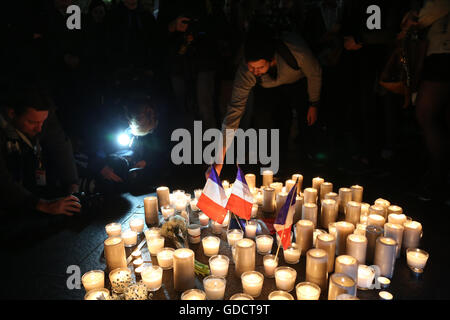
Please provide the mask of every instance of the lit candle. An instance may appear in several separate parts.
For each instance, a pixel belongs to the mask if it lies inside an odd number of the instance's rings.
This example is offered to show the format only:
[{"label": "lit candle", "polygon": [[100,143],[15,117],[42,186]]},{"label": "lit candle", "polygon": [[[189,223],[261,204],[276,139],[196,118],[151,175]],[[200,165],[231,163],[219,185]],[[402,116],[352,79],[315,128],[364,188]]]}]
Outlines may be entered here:
[{"label": "lit candle", "polygon": [[393,295],[390,293],[386,291],[380,291],[379,293],[380,299],[385,300],[391,300],[393,299]]},{"label": "lit candle", "polygon": [[262,177],[263,181],[262,185],[265,186],[269,186],[273,181],[273,172],[270,170],[266,170],[262,172]]},{"label": "lit candle", "polygon": [[335,266],[335,273],[338,273],[345,274],[352,278],[355,282],[357,281],[358,269],[358,264],[357,260],[353,257],[348,255],[343,255],[336,257]]},{"label": "lit candle", "polygon": [[230,220],[231,214],[230,216],[230,211],[228,210],[226,215],[222,223],[223,228],[224,227],[228,227],[228,225]]},{"label": "lit candle", "polygon": [[161,236],[161,229],[157,227],[153,227],[151,228],[146,230],[144,233],[147,240],[147,241],[152,237],[157,236]]},{"label": "lit candle", "polygon": [[265,255],[263,259],[264,271],[266,277],[268,278],[272,278],[274,277],[275,269],[277,268],[278,264],[278,257],[275,258],[275,255],[269,254],[267,255]]},{"label": "lit candle", "polygon": [[123,232],[121,236],[123,238],[125,247],[131,247],[136,245],[137,243],[137,231],[127,230]]},{"label": "lit candle", "polygon": [[397,243],[396,254],[396,258],[399,258],[401,250],[403,235],[404,231],[404,227],[400,224],[386,223],[384,226],[384,236],[390,238],[394,239]]},{"label": "lit candle", "polygon": [[374,261],[375,265],[379,266],[380,270],[380,275],[388,278],[392,278],[396,259],[396,250],[397,242],[393,239],[385,237],[379,237],[376,242]]},{"label": "lit candle", "polygon": [[166,206],[170,205],[170,191],[168,187],[164,186],[161,186],[156,189],[157,195],[157,202],[160,208]]},{"label": "lit candle", "polygon": [[319,300],[321,291],[320,287],[316,284],[311,282],[301,282],[296,285],[296,290],[297,300]]},{"label": "lit candle", "polygon": [[110,299],[110,295],[109,290],[104,288],[99,288],[101,289],[94,289],[87,292],[84,298],[84,300],[108,300]]},{"label": "lit candle", "polygon": [[353,233],[355,227],[352,223],[344,221],[340,221],[336,223],[336,254],[337,256],[345,254],[346,250],[346,246],[347,236]]},{"label": "lit candle", "polygon": [[228,243],[231,247],[235,245],[239,240],[243,239],[243,235],[244,235],[243,231],[240,229],[231,229],[227,231],[227,239]]},{"label": "lit candle", "polygon": [[367,245],[367,238],[363,235],[352,234],[347,237],[346,250],[346,254],[355,258],[356,259],[358,264],[365,264],[366,259]]},{"label": "lit candle", "polygon": [[255,238],[257,229],[257,221],[255,220],[248,220],[246,223],[245,232],[245,236],[248,238]]},{"label": "lit candle", "polygon": [[141,273],[141,277],[143,282],[147,287],[148,291],[155,291],[159,290],[162,284],[162,280],[163,270],[160,266],[149,266],[144,268],[144,269]]},{"label": "lit candle", "polygon": [[352,201],[348,201],[345,208],[345,221],[347,221],[351,223],[356,226],[356,224],[358,224],[360,220],[361,210],[361,204],[358,202]]},{"label": "lit candle", "polygon": [[367,225],[365,224],[357,224],[355,229],[354,234],[361,235],[365,236],[366,230]]},{"label": "lit candle", "polygon": [[310,249],[306,255],[306,281],[311,282],[317,284],[324,292],[326,289],[328,277],[328,256],[326,251],[322,249]]},{"label": "lit candle", "polygon": [[357,291],[356,288],[356,282],[352,278],[345,274],[335,273],[330,276],[328,295],[328,300],[335,300],[338,295],[343,294],[349,294],[355,296]]},{"label": "lit candle", "polygon": [[242,272],[241,279],[244,293],[245,293],[253,297],[257,297],[260,296],[262,289],[264,280],[264,276],[259,272],[255,271],[248,271],[243,273]]},{"label": "lit candle", "polygon": [[190,206],[191,210],[195,212],[200,210],[199,209],[197,206],[198,201],[199,200],[195,199],[191,201],[190,202]]},{"label": "lit candle", "polygon": [[198,200],[202,194],[203,190],[201,189],[195,189],[194,192],[195,199],[196,199]]},{"label": "lit candle", "polygon": [[380,277],[382,276],[378,277],[377,276],[377,281],[381,288],[383,289],[387,289],[390,285],[391,282],[388,278],[384,277]]},{"label": "lit candle", "polygon": [[303,202],[303,197],[299,195],[296,196],[296,201],[294,207],[294,213],[293,222],[294,226],[300,219],[301,221]]},{"label": "lit candle", "polygon": [[207,300],[223,300],[226,286],[226,279],[223,277],[212,275],[211,275],[204,278],[203,283],[204,289],[206,294]]},{"label": "lit candle", "polygon": [[376,243],[376,241],[378,237],[383,235],[383,230],[381,227],[377,226],[370,226],[370,225],[366,227],[366,232],[365,236],[366,236],[368,242],[367,244],[366,259],[366,263],[368,264],[372,264],[374,258]]},{"label": "lit candle", "polygon": [[324,200],[326,194],[332,192],[333,188],[333,184],[330,182],[323,182],[320,186],[320,200]]},{"label": "lit candle", "polygon": [[228,181],[227,180],[223,180],[222,183],[223,188],[226,189],[230,188],[230,185]]},{"label": "lit candle", "polygon": [[312,222],[308,220],[299,220],[296,225],[296,242],[301,252],[306,252],[313,247],[313,238],[314,226],[313,222]]},{"label": "lit candle", "polygon": [[165,238],[160,236],[155,236],[148,239],[147,240],[147,246],[149,251],[152,256],[156,256],[158,252],[162,250],[164,247],[164,242]]},{"label": "lit candle", "polygon": [[112,291],[116,293],[123,293],[125,289],[131,282],[132,281],[131,272],[128,268],[118,268],[113,270],[109,273],[109,277]]},{"label": "lit candle", "polygon": [[251,218],[252,219],[253,219],[257,218],[259,209],[259,205],[255,203],[252,205]]},{"label": "lit candle", "polygon": [[281,290],[278,290],[271,292],[268,297],[268,300],[294,300],[294,297],[289,293]]},{"label": "lit candle", "polygon": [[264,187],[263,192],[263,196],[262,211],[265,212],[270,213],[275,212],[275,208],[276,204],[275,199],[275,189],[270,187]]},{"label": "lit candle", "polygon": [[315,229],[313,233],[313,247],[317,247],[316,246],[317,237],[322,234],[326,234],[327,232],[325,230],[319,229]]},{"label": "lit candle", "polygon": [[186,210],[186,208],[187,204],[186,199],[179,199],[181,200],[176,200],[175,203],[175,210],[179,212],[184,211],[182,210]]},{"label": "lit candle", "polygon": [[204,291],[199,289],[191,289],[184,291],[181,296],[181,300],[206,300],[206,295]]},{"label": "lit candle", "polygon": [[381,228],[383,228],[385,223],[385,219],[384,217],[377,214],[369,214],[367,221],[367,225],[373,225],[378,226]]},{"label": "lit candle", "polygon": [[180,190],[175,190],[172,192],[173,196],[173,203],[171,204],[174,204],[177,200],[186,199],[185,192],[186,191]]},{"label": "lit candle", "polygon": [[256,237],[256,241],[257,251],[258,253],[263,255],[268,254],[270,253],[273,245],[273,237],[269,235],[259,235]]},{"label": "lit candle", "polygon": [[205,226],[207,226],[209,223],[209,218],[210,220],[209,216],[202,212],[200,214],[199,212],[198,218],[199,216],[200,225]]},{"label": "lit candle", "polygon": [[313,203],[304,203],[302,207],[302,220],[309,220],[313,222],[314,226],[315,229],[317,225],[317,216],[318,208],[317,204]]},{"label": "lit candle", "polygon": [[245,179],[250,190],[254,189],[256,186],[256,178],[255,174],[249,173],[250,174],[245,174]]},{"label": "lit candle", "polygon": [[373,281],[375,277],[375,272],[373,268],[366,265],[359,265],[358,268],[358,276],[357,285],[358,289],[365,290],[370,289],[373,283]]},{"label": "lit candle", "polygon": [[303,177],[301,174],[293,174],[292,176],[292,180],[297,181],[297,193],[300,194],[302,189]]},{"label": "lit candle", "polygon": [[334,192],[328,192],[330,193],[326,193],[324,197],[324,201],[326,199],[331,199],[335,200],[338,205],[340,200],[340,199],[338,194]]},{"label": "lit candle", "polygon": [[107,266],[108,270],[113,270],[117,268],[125,267],[127,266],[125,248],[123,239],[119,237],[108,237],[104,242],[104,253]]},{"label": "lit candle", "polygon": [[129,224],[131,230],[136,232],[139,233],[143,232],[144,226],[144,219],[140,218],[131,218]]},{"label": "lit candle", "polygon": [[391,205],[389,201],[381,198],[380,198],[376,200],[375,199],[374,205],[376,206],[380,206],[384,208],[384,215],[385,219],[387,219],[388,207]]},{"label": "lit candle", "polygon": [[323,201],[322,199],[321,212],[321,226],[324,228],[328,228],[329,224],[332,223],[336,222],[338,215],[338,206],[335,200],[333,199],[324,199]]},{"label": "lit candle", "polygon": [[209,260],[209,264],[211,272],[212,275],[226,277],[228,273],[229,265],[229,259],[227,256],[223,255],[213,255]]},{"label": "lit candle", "polygon": [[353,185],[352,187],[351,185],[352,197],[352,201],[355,201],[361,203],[363,198],[363,187],[358,185]]},{"label": "lit candle", "polygon": [[327,260],[328,267],[327,270],[329,274],[331,274],[334,268],[335,255],[336,237],[330,234],[321,234],[317,237],[316,246],[314,246],[318,249],[322,249],[326,251],[328,259]]},{"label": "lit candle", "polygon": [[333,222],[335,223],[330,223],[328,227],[329,234],[333,235],[336,239],[337,234],[336,227],[336,223],[338,222]]},{"label": "lit candle", "polygon": [[276,215],[280,211],[283,205],[285,204],[288,194],[287,192],[280,192],[276,194]]},{"label": "lit candle", "polygon": [[256,203],[258,206],[262,206],[263,204],[263,193],[259,192],[258,192],[256,196]]},{"label": "lit candle", "polygon": [[429,257],[429,255],[426,251],[416,248],[408,248],[406,252],[407,260],[407,264],[411,269],[413,271],[417,273],[422,273],[425,266]]},{"label": "lit candle", "polygon": [[418,248],[420,243],[420,241],[422,234],[422,226],[419,222],[413,221],[408,221],[403,224],[404,228],[402,247],[405,251],[408,248]]},{"label": "lit candle", "polygon": [[189,242],[194,244],[196,243],[200,243],[200,225],[196,224],[190,224],[188,228]]},{"label": "lit candle", "polygon": [[133,266],[135,270],[144,264],[144,260],[141,258],[137,258],[139,259],[135,259],[133,262]]},{"label": "lit candle", "polygon": [[139,283],[132,284],[125,289],[124,294],[125,300],[147,300],[148,298],[148,290],[146,285],[142,282],[137,282]]},{"label": "lit candle", "polygon": [[283,188],[283,184],[280,182],[273,182],[268,186],[274,189],[275,191],[275,196],[276,196],[284,190],[282,190]]},{"label": "lit candle", "polygon": [[337,300],[361,300],[357,297],[349,294],[344,293],[339,295],[334,299]]},{"label": "lit candle", "polygon": [[173,265],[173,254],[175,250],[172,248],[165,248],[158,252],[157,257],[158,264],[163,270],[167,270],[172,269]]},{"label": "lit candle", "polygon": [[174,287],[175,291],[184,291],[195,287],[195,277],[194,252],[190,249],[185,248],[181,248],[174,251],[173,258],[173,271]]},{"label": "lit candle", "polygon": [[385,207],[378,205],[371,205],[369,208],[368,215],[374,214],[382,216],[384,218],[388,217],[386,215],[385,217],[386,211],[387,209]]},{"label": "lit candle", "polygon": [[159,225],[158,208],[158,198],[156,197],[150,196],[152,197],[146,197],[145,196],[144,201],[145,223],[149,226]]},{"label": "lit candle", "polygon": [[223,229],[223,225],[219,223],[218,222],[213,220],[211,225],[212,229],[212,233],[220,235],[221,234]]},{"label": "lit candle", "polygon": [[202,239],[203,250],[205,255],[210,257],[218,254],[220,245],[220,238],[213,236],[208,236]]},{"label": "lit candle", "polygon": [[236,242],[235,247],[235,254],[234,258],[235,262],[235,270],[236,276],[240,277],[243,273],[247,271],[251,271],[255,270],[255,242],[250,239],[245,238]]},{"label": "lit candle", "polygon": [[371,204],[363,202],[362,204],[361,202],[361,216],[368,216],[370,205]]},{"label": "lit candle", "polygon": [[104,272],[101,270],[94,270],[87,272],[83,275],[81,280],[86,292],[90,291],[91,290],[104,288]]},{"label": "lit candle", "polygon": [[324,182],[324,179],[320,177],[316,177],[312,179],[312,188],[316,189],[319,195],[321,186]]},{"label": "lit candle", "polygon": [[294,289],[295,283],[297,276],[297,271],[291,267],[287,267],[283,266],[284,267],[277,267],[275,270],[275,280],[277,289],[282,290],[288,292],[292,291]]},{"label": "lit candle", "polygon": [[305,188],[303,193],[304,203],[317,203],[317,193],[318,195],[317,189],[313,188]]},{"label": "lit candle", "polygon": [[119,223],[111,223],[105,226],[105,228],[106,232],[108,236],[108,237],[112,237],[121,236],[121,224]]},{"label": "lit candle", "polygon": [[345,213],[345,210],[347,203],[348,202],[352,200],[352,190],[349,188],[339,188],[339,212],[341,213]]},{"label": "lit candle", "polygon": [[388,215],[388,223],[403,225],[406,221],[407,223],[407,219],[406,215],[401,213],[401,214],[392,213]]},{"label": "lit candle", "polygon": [[165,206],[161,207],[161,212],[165,220],[167,220],[172,216],[175,214],[175,209],[173,207],[169,206]]},{"label": "lit candle", "polygon": [[390,205],[387,209],[387,211],[388,215],[393,214],[403,214],[403,210],[400,206],[394,205]]},{"label": "lit candle", "polygon": [[291,189],[295,186],[295,180],[289,179],[285,181],[286,192],[288,192],[289,193]]},{"label": "lit candle", "polygon": [[292,243],[286,250],[283,250],[284,255],[284,259],[286,263],[291,264],[296,264],[298,263],[300,258],[301,252],[299,248],[296,243]]},{"label": "lit candle", "polygon": [[229,300],[253,300],[255,299],[251,296],[245,293],[238,293],[231,296]]}]

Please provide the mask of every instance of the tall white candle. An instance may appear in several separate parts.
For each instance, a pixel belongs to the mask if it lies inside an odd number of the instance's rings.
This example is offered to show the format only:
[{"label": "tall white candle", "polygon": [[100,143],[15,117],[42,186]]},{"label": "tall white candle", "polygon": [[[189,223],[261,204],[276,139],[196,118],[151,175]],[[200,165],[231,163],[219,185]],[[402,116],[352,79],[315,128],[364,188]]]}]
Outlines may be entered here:
[{"label": "tall white candle", "polygon": [[[147,225],[150,226],[159,225],[158,206],[158,198],[154,196],[144,197],[144,204],[145,220]],[[165,203],[164,200],[160,200],[164,203]],[[169,206],[170,203],[165,204]],[[165,201],[169,203],[169,200]]]},{"label": "tall white candle", "polygon": [[344,214],[347,203],[348,202],[352,200],[352,191],[350,188],[346,188],[342,187],[344,188],[339,188],[339,212]]},{"label": "tall white candle", "polygon": [[291,179],[287,179],[285,183],[286,191],[287,192],[289,193],[291,189],[295,186],[295,181]]},{"label": "tall white candle", "polygon": [[326,289],[328,277],[328,255],[326,250],[320,249],[310,249],[306,254],[306,281],[314,283],[318,285],[321,289],[325,291]]},{"label": "tall white candle", "polygon": [[262,172],[262,176],[263,180],[262,185],[265,186],[269,186],[273,181],[273,172],[270,170],[266,170]]},{"label": "tall white candle", "polygon": [[396,259],[396,248],[397,244],[395,240],[390,238],[384,237],[379,237],[376,242],[374,261],[375,265],[379,266],[380,270],[380,275],[388,278],[392,278]]},{"label": "tall white candle", "polygon": [[398,224],[386,223],[384,226],[384,236],[396,240],[397,244],[396,253],[396,258],[399,258],[401,250],[402,242],[403,238],[404,228],[402,225]]},{"label": "tall white candle", "polygon": [[408,221],[403,224],[404,228],[402,247],[405,251],[408,248],[418,248],[419,246],[420,241],[422,233],[422,226],[419,222],[413,221]]},{"label": "tall white candle", "polygon": [[358,185],[353,185],[352,187],[351,185],[352,195],[352,201],[355,201],[361,203],[363,199],[363,187]]},{"label": "tall white candle", "polygon": [[293,174],[292,176],[292,180],[297,181],[297,193],[300,194],[302,189],[303,180],[303,176],[300,174]]},{"label": "tall white candle", "polygon": [[209,260],[209,264],[211,272],[212,275],[226,277],[228,273],[229,265],[229,259],[227,256],[223,255],[213,255]]},{"label": "tall white candle", "polygon": [[328,273],[331,274],[334,268],[336,240],[335,236],[334,236],[330,234],[322,234],[317,237],[316,245],[315,248],[326,250],[327,254]]},{"label": "tall white candle", "polygon": [[323,201],[322,199],[321,212],[321,226],[324,228],[328,228],[329,224],[335,222],[337,222],[336,221],[338,217],[338,206],[335,200],[333,199],[324,199]]},{"label": "tall white candle", "polygon": [[277,215],[278,213],[281,209],[284,204],[285,204],[288,194],[287,192],[279,192],[276,196],[276,211]]},{"label": "tall white candle", "polygon": [[335,266],[335,273],[338,273],[345,274],[352,278],[355,282],[357,281],[358,269],[358,264],[357,260],[353,257],[348,255],[343,255],[336,257]]},{"label": "tall white candle", "polygon": [[123,239],[120,237],[108,237],[104,242],[104,253],[107,267],[110,271],[119,268],[127,266],[125,248]]},{"label": "tall white candle", "polygon": [[313,222],[315,229],[317,226],[317,222],[318,208],[317,204],[313,203],[304,203],[302,207],[302,220],[308,220]]},{"label": "tall white candle", "polygon": [[262,211],[265,212],[270,213],[275,212],[276,203],[275,200],[275,189],[270,187],[265,187],[263,190],[263,198]]},{"label": "tall white candle", "polygon": [[355,225],[359,223],[360,219],[361,211],[361,204],[358,202],[352,201],[348,201],[345,208],[345,221],[347,221]]},{"label": "tall white candle", "polygon": [[317,203],[317,196],[318,194],[317,189],[313,188],[305,188],[303,193],[304,203]]},{"label": "tall white candle", "polygon": [[332,192],[333,188],[333,184],[330,182],[323,182],[320,186],[320,200],[324,200],[326,194]]},{"label": "tall white candle", "polygon": [[173,267],[174,289],[177,291],[184,291],[195,287],[195,256],[194,252],[190,249],[185,248],[181,248],[174,251],[173,258]]},{"label": "tall white candle", "polygon": [[320,194],[320,190],[321,186],[324,182],[324,179],[320,177],[316,177],[312,179],[312,188],[316,189],[318,193],[319,194]]},{"label": "tall white candle", "polygon": [[157,195],[157,202],[160,208],[164,206],[166,206],[170,205],[170,191],[168,187],[164,186],[161,186],[156,189]]},{"label": "tall white candle", "polygon": [[308,220],[299,220],[296,225],[296,242],[301,252],[306,252],[313,247],[313,238],[314,226],[313,222],[312,222]]},{"label": "tall white candle", "polygon": [[345,254],[346,250],[346,243],[348,235],[352,234],[354,231],[355,226],[351,223],[344,221],[340,221],[336,223],[336,254],[337,256]]},{"label": "tall white candle", "polygon": [[328,300],[336,300],[336,297],[342,294],[349,294],[355,296],[357,291],[356,288],[356,281],[352,279],[352,278],[345,274],[337,273],[333,273],[330,277],[328,293]]},{"label": "tall white candle", "polygon": [[241,276],[243,272],[255,270],[255,264],[256,246],[254,241],[250,239],[245,238],[236,242],[235,247],[235,254],[234,258],[235,262],[235,272],[237,277]]},{"label": "tall white candle", "polygon": [[264,276],[259,272],[255,271],[249,271],[242,273],[241,278],[242,285],[244,293],[248,294],[253,297],[257,297],[260,296],[262,289],[264,280]]},{"label": "tall white candle", "polygon": [[352,234],[347,237],[346,250],[346,254],[353,257],[357,260],[358,264],[365,264],[366,260],[367,242],[367,238],[363,235]]},{"label": "tall white candle", "polygon": [[250,174],[245,174],[245,179],[250,190],[254,189],[256,186],[256,178],[255,174],[249,173]]},{"label": "tall white candle", "polygon": [[383,216],[376,214],[369,214],[367,221],[367,225],[373,225],[378,226],[381,228],[383,228],[385,223],[385,219]]}]

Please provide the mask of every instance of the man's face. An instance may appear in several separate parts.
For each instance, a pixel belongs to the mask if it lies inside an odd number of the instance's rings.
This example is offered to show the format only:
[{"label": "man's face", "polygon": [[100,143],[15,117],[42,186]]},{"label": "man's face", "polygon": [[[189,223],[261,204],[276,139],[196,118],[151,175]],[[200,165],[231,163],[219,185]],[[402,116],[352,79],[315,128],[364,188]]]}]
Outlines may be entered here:
[{"label": "man's face", "polygon": [[256,76],[260,76],[268,72],[270,66],[270,62],[264,59],[262,59],[255,61],[251,61],[247,63],[248,70],[253,74]]},{"label": "man's face", "polygon": [[124,5],[130,10],[133,10],[137,8],[137,2],[139,1],[135,0],[122,0],[124,1]]},{"label": "man's face", "polygon": [[33,108],[28,108],[26,112],[20,116],[16,116],[13,110],[9,110],[9,115],[12,120],[15,127],[20,131],[29,137],[32,138],[42,131],[42,127],[48,116],[49,112],[47,111],[39,111]]}]

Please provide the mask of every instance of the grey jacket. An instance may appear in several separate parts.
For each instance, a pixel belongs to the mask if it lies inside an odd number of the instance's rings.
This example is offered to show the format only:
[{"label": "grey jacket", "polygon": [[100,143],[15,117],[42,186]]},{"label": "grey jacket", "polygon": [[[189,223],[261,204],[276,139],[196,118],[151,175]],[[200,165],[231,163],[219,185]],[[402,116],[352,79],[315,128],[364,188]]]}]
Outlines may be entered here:
[{"label": "grey jacket", "polygon": [[[265,88],[271,88],[286,84],[292,84],[305,77],[307,78],[307,88],[310,102],[315,103],[320,100],[320,96],[322,80],[322,71],[319,63],[306,44],[299,37],[285,37],[284,42],[287,46],[295,58],[300,69],[296,70],[290,67],[284,59],[276,52],[275,57],[278,71],[276,79],[272,79],[268,74],[262,75],[260,85]],[[250,91],[257,83],[256,77],[248,69],[244,61],[242,61],[236,73],[234,81],[231,100],[228,105],[226,114],[222,124],[222,130],[229,129],[237,129],[243,116]]]}]

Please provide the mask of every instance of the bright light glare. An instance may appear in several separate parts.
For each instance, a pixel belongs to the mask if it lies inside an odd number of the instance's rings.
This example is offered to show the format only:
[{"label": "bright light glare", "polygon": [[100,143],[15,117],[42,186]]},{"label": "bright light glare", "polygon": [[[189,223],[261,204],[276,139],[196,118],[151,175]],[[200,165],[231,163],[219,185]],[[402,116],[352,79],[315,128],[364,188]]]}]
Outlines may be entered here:
[{"label": "bright light glare", "polygon": [[123,146],[125,146],[129,145],[130,141],[130,139],[129,135],[128,135],[124,133],[123,133],[118,136],[118,143]]}]

